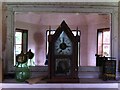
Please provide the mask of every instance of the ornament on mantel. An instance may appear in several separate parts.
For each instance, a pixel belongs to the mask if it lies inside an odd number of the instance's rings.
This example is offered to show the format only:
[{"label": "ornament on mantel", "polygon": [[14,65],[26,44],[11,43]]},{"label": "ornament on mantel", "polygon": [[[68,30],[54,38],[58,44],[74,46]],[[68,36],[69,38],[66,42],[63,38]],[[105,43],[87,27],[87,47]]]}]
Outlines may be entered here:
[{"label": "ornament on mantel", "polygon": [[28,58],[28,59],[32,59],[34,56],[34,54],[31,50],[30,48],[29,50],[26,54]]},{"label": "ornament on mantel", "polygon": [[31,52],[31,49],[28,49],[30,50],[26,53],[22,53],[24,52],[22,50],[21,53],[16,56],[16,63],[15,76],[16,80],[20,82],[24,82],[25,80],[30,78],[30,71],[28,63],[29,58],[30,60],[34,57],[34,53]]},{"label": "ornament on mantel", "polygon": [[21,53],[16,56],[16,62],[21,63],[26,63],[27,61],[27,55],[23,53],[23,51],[21,51]]},{"label": "ornament on mantel", "polygon": [[30,48],[29,51],[26,53],[27,57],[30,61],[30,66],[34,65],[32,63],[32,59],[34,56],[34,54],[31,50]]}]

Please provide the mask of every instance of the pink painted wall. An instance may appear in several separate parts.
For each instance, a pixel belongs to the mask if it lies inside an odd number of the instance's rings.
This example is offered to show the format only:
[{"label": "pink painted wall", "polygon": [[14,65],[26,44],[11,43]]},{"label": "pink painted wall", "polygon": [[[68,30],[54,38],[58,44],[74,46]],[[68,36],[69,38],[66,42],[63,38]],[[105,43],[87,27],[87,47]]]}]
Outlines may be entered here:
[{"label": "pink painted wall", "polygon": [[35,54],[33,60],[35,60],[35,64],[38,65],[43,65],[45,61],[44,61],[46,57],[45,53],[46,55],[46,29],[48,28],[42,29],[43,28],[39,26],[34,24],[23,22],[16,22],[16,27],[18,28],[27,29],[28,31],[28,50],[31,49],[34,54]]},{"label": "pink painted wall", "polygon": [[15,25],[17,28],[21,28],[29,30],[28,34],[29,34],[28,44],[28,49],[32,49],[32,50],[35,54],[34,61],[35,59],[36,65],[44,65],[44,64],[46,57],[46,29],[47,31],[50,25],[51,27],[51,29],[55,30],[60,24],[63,20],[65,20],[69,27],[73,30],[74,30],[78,27],[81,32],[80,52],[80,65],[83,66],[95,66],[96,64],[95,58],[96,50],[97,33],[97,29],[104,28],[108,28],[110,27],[110,23],[109,16],[104,15],[92,14],[80,14],[70,13],[72,14],[64,13],[46,13],[48,14],[43,13],[39,14],[29,13],[27,14],[21,13],[16,15],[16,21]]},{"label": "pink painted wall", "polygon": [[105,16],[107,15],[98,16],[100,15],[91,15],[93,16],[89,15],[91,16],[87,17],[88,23],[89,21],[88,26],[88,57],[87,62],[88,60],[87,65],[90,66],[95,66],[96,64],[95,59],[96,59],[95,55],[97,52],[97,45],[96,47],[97,43],[97,29],[104,28],[110,28],[110,15]]}]

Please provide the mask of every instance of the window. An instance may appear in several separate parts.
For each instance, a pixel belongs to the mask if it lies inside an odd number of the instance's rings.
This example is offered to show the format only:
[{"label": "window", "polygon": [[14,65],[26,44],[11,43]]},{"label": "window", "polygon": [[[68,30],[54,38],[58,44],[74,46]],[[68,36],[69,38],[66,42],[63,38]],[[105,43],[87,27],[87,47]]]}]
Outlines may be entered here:
[{"label": "window", "polygon": [[[14,45],[15,51],[15,58],[16,56],[16,55],[20,54],[22,50],[24,53],[27,52],[28,46],[28,30],[20,29],[16,29],[15,34],[15,41]],[[16,60],[14,58],[15,62],[14,60],[14,66],[16,64]]]},{"label": "window", "polygon": [[97,45],[97,50],[98,48],[97,52],[98,50],[98,55],[100,55],[108,57],[110,56],[110,32],[109,28],[104,28],[106,29],[99,29],[97,32],[97,39],[98,37]]}]

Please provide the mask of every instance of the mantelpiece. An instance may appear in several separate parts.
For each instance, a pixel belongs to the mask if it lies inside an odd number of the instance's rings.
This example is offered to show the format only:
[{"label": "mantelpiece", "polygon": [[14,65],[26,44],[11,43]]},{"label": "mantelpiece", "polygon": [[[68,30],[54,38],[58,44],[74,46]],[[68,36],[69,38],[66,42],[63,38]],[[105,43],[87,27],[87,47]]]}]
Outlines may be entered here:
[{"label": "mantelpiece", "polygon": [[13,83],[9,84],[10,83],[5,83],[1,84],[0,82],[0,89],[5,90],[3,89],[7,90],[11,90],[12,89],[13,90],[18,89],[16,90],[26,89],[33,90],[31,89],[37,90],[39,87],[39,90],[45,90],[43,89],[47,90],[51,89],[58,90],[63,90],[61,89],[68,90],[79,90],[77,89],[84,90],[89,90],[87,89],[94,90],[98,89],[101,90],[118,90],[118,83],[104,83],[100,84],[102,83],[94,84],[96,83],[90,84],[88,83],[84,84],[86,83],[82,84],[19,84],[21,83],[17,84]]}]

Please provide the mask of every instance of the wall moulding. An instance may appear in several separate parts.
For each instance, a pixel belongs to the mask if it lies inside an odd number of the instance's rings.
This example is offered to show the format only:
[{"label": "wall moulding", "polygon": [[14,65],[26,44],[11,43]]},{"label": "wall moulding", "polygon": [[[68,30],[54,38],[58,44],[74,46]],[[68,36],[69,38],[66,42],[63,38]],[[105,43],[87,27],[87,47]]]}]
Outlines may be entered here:
[{"label": "wall moulding", "polygon": [[77,6],[81,7],[79,6],[85,6],[83,7],[90,6],[98,6],[96,7],[101,6],[110,6],[111,7],[112,6],[117,7],[118,6],[118,2],[5,2],[9,5],[36,5],[34,6],[39,5],[51,5],[58,6],[56,5],[67,6],[73,6],[73,5]]}]

